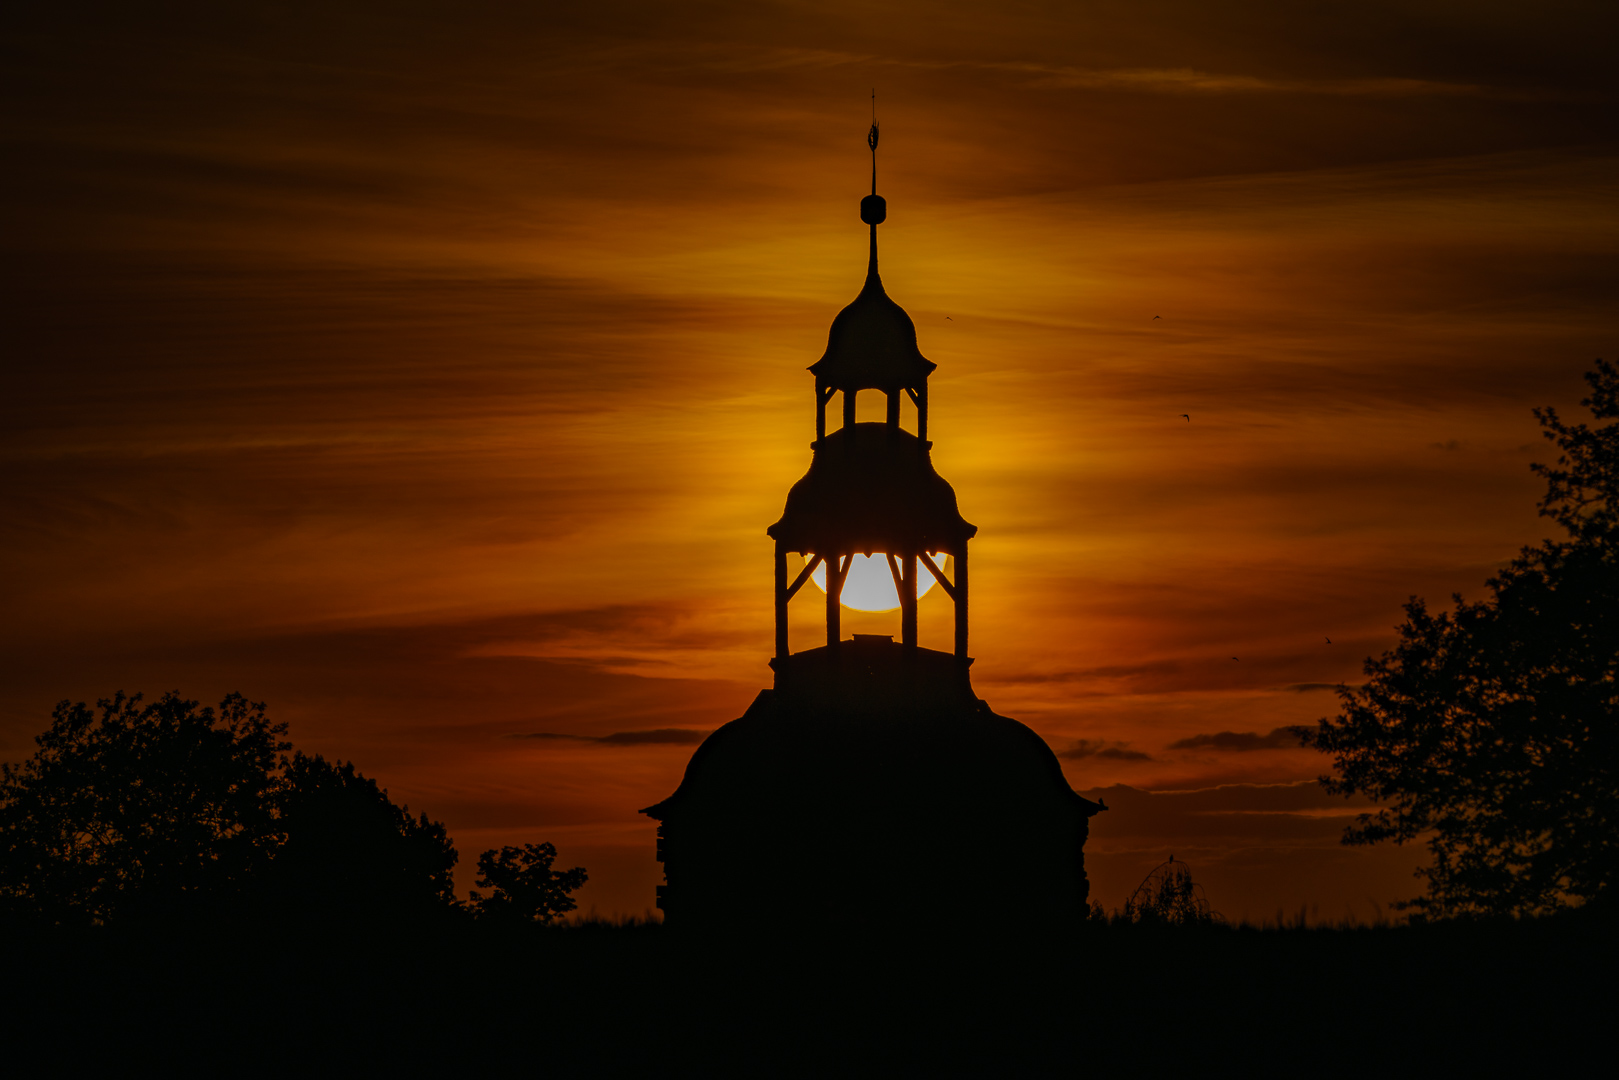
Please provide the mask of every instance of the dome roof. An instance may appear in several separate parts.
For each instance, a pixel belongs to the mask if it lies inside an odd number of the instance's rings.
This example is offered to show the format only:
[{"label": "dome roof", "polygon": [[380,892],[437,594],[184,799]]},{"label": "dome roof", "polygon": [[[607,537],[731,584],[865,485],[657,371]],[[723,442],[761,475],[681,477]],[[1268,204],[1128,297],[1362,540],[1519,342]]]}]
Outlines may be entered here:
[{"label": "dome roof", "polygon": [[902,308],[885,294],[878,272],[874,224],[868,273],[862,292],[835,317],[830,329],[827,349],[820,360],[809,368],[819,382],[838,390],[853,391],[872,388],[894,393],[904,388],[920,389],[936,365],[920,354],[914,322]]},{"label": "dome roof", "polygon": [[879,423],[862,423],[835,432],[818,442],[809,472],[789,490],[784,516],[766,531],[788,551],[821,553],[943,551],[958,554],[978,529],[960,516],[953,487],[933,469],[927,445],[908,432]]},{"label": "dome roof", "polygon": [[[985,897],[1023,918],[1065,921],[1081,916],[1089,889],[1082,854],[1090,817],[1104,808],[1074,793],[1055,755],[1037,733],[977,700],[954,657],[876,639],[843,641],[835,655],[824,649],[793,657],[795,690],[762,692],[744,717],[718,728],[694,753],[676,793],[641,812],[658,820],[667,880],[664,909],[674,922],[738,925],[752,919],[839,921],[873,916],[879,920],[960,919],[957,893],[963,852],[994,871]],[[837,872],[808,872],[818,858]]]}]

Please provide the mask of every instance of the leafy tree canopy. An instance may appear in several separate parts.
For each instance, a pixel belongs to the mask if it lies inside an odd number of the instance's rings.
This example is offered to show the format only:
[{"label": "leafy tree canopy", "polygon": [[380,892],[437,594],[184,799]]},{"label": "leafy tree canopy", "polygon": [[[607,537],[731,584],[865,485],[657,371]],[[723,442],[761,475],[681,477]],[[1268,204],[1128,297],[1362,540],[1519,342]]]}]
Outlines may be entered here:
[{"label": "leafy tree canopy", "polygon": [[182,913],[238,897],[273,854],[280,838],[272,800],[286,725],[269,723],[263,703],[251,704],[238,693],[227,696],[216,711],[170,693],[149,705],[121,693],[98,703],[99,715],[82,704],[59,703],[50,728],[36,738],[37,753],[23,765],[0,765],[0,896],[14,912],[42,916],[53,922],[102,922],[141,911]]},{"label": "leafy tree canopy", "polygon": [[[170,692],[152,704],[120,693],[92,708],[63,701],[28,762],[0,766],[0,910],[13,917],[59,924],[104,924],[145,918],[184,919],[254,913],[305,919],[391,921],[459,910],[452,875],[458,856],[444,826],[397,804],[352,765],[289,752],[285,725],[268,721],[265,707],[232,693],[214,710]],[[474,899],[477,910],[546,923],[574,906],[567,894],[585,882],[584,869],[551,873],[555,850],[549,844],[486,853],[479,866],[495,896]]]},{"label": "leafy tree canopy", "polygon": [[582,866],[559,872],[551,869],[557,852],[551,843],[541,843],[486,851],[479,857],[477,885],[495,890],[487,897],[473,890],[471,901],[480,918],[501,922],[550,924],[558,917],[575,909],[576,903],[569,894],[587,882],[587,873]]},{"label": "leafy tree canopy", "polygon": [[298,914],[382,919],[408,917],[456,907],[453,870],[459,857],[444,825],[393,803],[378,783],[359,774],[352,763],[331,763],[299,753],[288,760],[274,799],[283,839],[269,870],[266,894],[281,909]]},{"label": "leafy tree canopy", "polygon": [[[1527,548],[1487,584],[1490,596],[1434,615],[1419,598],[1409,600],[1396,648],[1366,662],[1367,684],[1339,689],[1344,712],[1308,730],[1304,741],[1333,756],[1335,772],[1322,781],[1333,793],[1361,793],[1383,806],[1346,830],[1345,843],[1426,841],[1431,853],[1427,895],[1405,904],[1429,915],[1532,915],[1585,904],[1614,905],[1619,884],[1619,423],[1568,425],[1550,408],[1535,411],[1546,435],[1561,451],[1555,465],[1533,467],[1548,482],[1540,513],[1560,524],[1567,537]],[[1592,393],[1582,401],[1597,421],[1619,419],[1619,371],[1601,360],[1586,377]]]}]

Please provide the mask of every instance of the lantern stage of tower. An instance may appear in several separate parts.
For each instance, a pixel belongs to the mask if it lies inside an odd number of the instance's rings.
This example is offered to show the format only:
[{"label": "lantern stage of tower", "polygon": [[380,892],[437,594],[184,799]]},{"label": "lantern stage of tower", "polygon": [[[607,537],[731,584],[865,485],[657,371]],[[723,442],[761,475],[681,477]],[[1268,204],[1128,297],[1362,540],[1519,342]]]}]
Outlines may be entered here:
[{"label": "lantern stage of tower", "polygon": [[[784,515],[766,531],[775,542],[775,666],[779,682],[789,662],[788,604],[819,566],[825,565],[826,646],[836,652],[841,640],[841,593],[854,555],[885,555],[900,601],[902,646],[913,651],[918,646],[917,576],[920,563],[955,604],[955,658],[961,667],[968,665],[968,541],[977,530],[960,516],[953,488],[933,469],[928,438],[928,377],[937,366],[920,354],[914,322],[884,291],[878,268],[877,227],[886,217],[886,203],[875,193],[875,166],[872,193],[861,202],[862,218],[870,227],[870,255],[864,288],[833,320],[825,353],[809,370],[815,375],[816,434],[810,471],[790,489]],[[885,423],[857,423],[857,396],[864,390],[886,395],[887,413]],[[842,428],[827,433],[827,405],[842,393]],[[793,581],[788,580],[788,554],[800,553],[809,561]],[[915,406],[915,433],[906,431],[900,421],[905,398]],[[946,578],[942,565],[947,554],[953,561],[954,581]],[[875,155],[876,126],[869,140]]]}]

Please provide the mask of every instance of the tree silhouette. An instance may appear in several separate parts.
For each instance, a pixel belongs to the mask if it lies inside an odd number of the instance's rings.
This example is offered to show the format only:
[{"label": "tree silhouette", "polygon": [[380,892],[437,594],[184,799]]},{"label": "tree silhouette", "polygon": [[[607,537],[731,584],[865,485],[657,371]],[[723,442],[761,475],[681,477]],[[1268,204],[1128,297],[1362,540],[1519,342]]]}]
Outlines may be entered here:
[{"label": "tree silhouette", "polygon": [[495,890],[487,897],[474,890],[471,894],[472,905],[480,918],[501,922],[550,924],[558,917],[575,909],[576,903],[569,894],[583,885],[588,880],[585,868],[579,867],[560,872],[551,870],[557,851],[549,842],[486,851],[479,857],[477,885]]},{"label": "tree silhouette", "polygon": [[[1307,731],[1304,742],[1334,756],[1335,775],[1322,778],[1330,792],[1361,793],[1386,806],[1345,830],[1346,844],[1427,840],[1433,864],[1418,873],[1427,879],[1428,895],[1404,904],[1428,915],[1537,914],[1572,905],[1597,904],[1612,908],[1619,879],[1619,423],[1568,426],[1551,408],[1535,411],[1547,437],[1562,450],[1555,466],[1533,466],[1549,483],[1539,511],[1563,527],[1568,538],[1529,547],[1488,583],[1490,597],[1435,615],[1413,597],[1395,649],[1365,663],[1366,685],[1340,689],[1344,712]],[[1582,402],[1598,421],[1619,418],[1619,371],[1601,359],[1586,377],[1592,391]]]},{"label": "tree silhouette", "polygon": [[98,701],[98,711],[61,701],[28,762],[0,766],[0,910],[15,918],[64,925],[105,924],[144,918],[184,919],[270,913],[294,917],[384,921],[458,910],[451,875],[458,856],[442,824],[409,813],[351,765],[298,754],[287,758],[286,725],[269,723],[264,706],[230,694],[215,711],[171,693],[143,707],[140,694]]},{"label": "tree silhouette", "polygon": [[101,923],[139,915],[182,916],[238,901],[273,855],[281,837],[272,802],[286,725],[269,723],[263,703],[253,704],[238,694],[227,695],[216,711],[170,693],[149,705],[121,693],[98,702],[99,713],[64,700],[55,707],[51,728],[36,738],[37,753],[22,765],[0,765],[0,899],[12,914],[58,923]]},{"label": "tree silhouette", "polygon": [[422,814],[413,819],[407,807],[397,806],[376,782],[361,775],[352,763],[328,763],[324,758],[297,753],[285,763],[284,777],[274,796],[284,840],[266,874],[265,898],[286,914],[341,919],[388,920],[421,916],[456,908],[452,871],[459,857],[443,825]]}]

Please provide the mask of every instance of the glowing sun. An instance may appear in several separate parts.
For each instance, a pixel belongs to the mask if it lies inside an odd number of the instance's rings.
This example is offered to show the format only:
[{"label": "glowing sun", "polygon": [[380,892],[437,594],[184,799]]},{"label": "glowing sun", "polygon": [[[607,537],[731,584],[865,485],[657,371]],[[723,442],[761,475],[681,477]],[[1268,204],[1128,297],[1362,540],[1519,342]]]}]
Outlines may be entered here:
[{"label": "glowing sun", "polygon": [[[855,610],[877,612],[894,610],[900,607],[899,596],[885,555],[877,554],[872,556],[854,555],[841,594],[841,605]],[[918,562],[917,595],[919,599],[935,586],[935,579],[923,564]],[[825,591],[826,570],[823,562],[815,570],[812,578],[817,587]],[[940,555],[929,553],[947,576],[951,572],[943,563]]]}]

